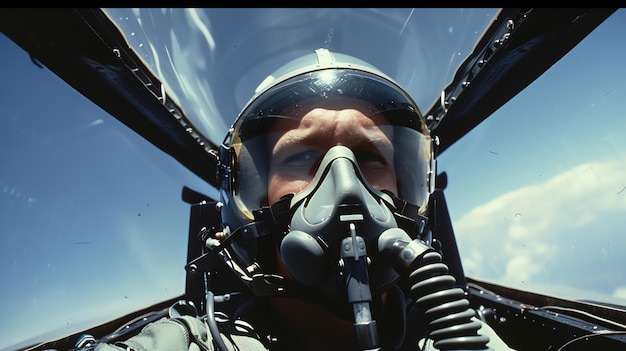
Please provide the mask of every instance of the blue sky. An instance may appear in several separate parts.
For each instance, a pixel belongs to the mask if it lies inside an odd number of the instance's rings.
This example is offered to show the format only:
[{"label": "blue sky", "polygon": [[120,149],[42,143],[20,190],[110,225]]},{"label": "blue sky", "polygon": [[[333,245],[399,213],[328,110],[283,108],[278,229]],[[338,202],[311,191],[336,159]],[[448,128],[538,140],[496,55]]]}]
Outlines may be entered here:
[{"label": "blue sky", "polygon": [[624,112],[626,108],[626,67],[622,62],[626,49],[624,41],[615,38],[626,22],[623,11],[619,11],[572,51],[572,55],[556,64],[544,75],[439,159],[441,169],[449,171],[449,187],[447,195],[466,274],[511,285],[523,289],[539,289],[545,293],[581,299],[591,299],[594,293],[600,301],[626,302],[626,273],[622,254],[626,249],[621,228],[625,226],[626,198],[626,141]]},{"label": "blue sky", "polygon": [[[1,308],[9,318],[0,321],[0,349],[55,328],[77,331],[183,293],[189,206],[180,199],[183,185],[215,197],[215,190],[59,80],[47,69],[36,68],[24,52],[0,34],[2,82],[0,89],[0,227],[4,244],[0,245]],[[626,226],[626,134],[626,64],[626,44],[618,34],[623,33],[626,15],[622,9],[577,47],[570,58],[562,61],[438,159],[440,170],[448,172],[449,184],[446,194],[466,275],[572,298],[594,298],[626,304],[626,274],[622,258],[626,245],[620,229]],[[173,95],[209,126],[224,130],[268,70],[287,59],[288,53],[260,59],[257,66],[229,65],[242,52],[254,52],[242,38],[257,40],[257,33],[236,32],[219,32],[242,19],[224,16],[222,26],[209,27],[188,37],[196,48],[213,47],[214,59],[197,60],[184,38],[167,32],[157,34],[169,45],[139,40],[136,49],[163,79]],[[395,55],[361,49],[364,43],[345,43],[346,50],[358,50],[404,85],[426,110],[453,73],[452,69],[472,49],[469,40],[482,34],[471,27],[445,23],[443,14],[433,11],[424,27],[441,24],[441,30],[430,40],[444,42],[459,41],[460,48],[429,52],[405,37],[410,34],[426,40],[421,27],[393,28],[400,39]],[[346,41],[337,31],[326,34],[326,41],[339,47]],[[241,76],[227,85],[219,79],[234,72],[226,69],[241,69]],[[453,15],[477,20],[486,14],[461,11]],[[412,18],[418,14],[381,12],[381,16]],[[206,76],[190,73],[206,66],[212,69]],[[238,44],[237,48],[224,47],[223,36]],[[224,119],[217,122],[205,118],[218,114]],[[200,15],[189,12],[182,17],[198,19]],[[212,136],[218,143],[224,135],[222,131]]]}]

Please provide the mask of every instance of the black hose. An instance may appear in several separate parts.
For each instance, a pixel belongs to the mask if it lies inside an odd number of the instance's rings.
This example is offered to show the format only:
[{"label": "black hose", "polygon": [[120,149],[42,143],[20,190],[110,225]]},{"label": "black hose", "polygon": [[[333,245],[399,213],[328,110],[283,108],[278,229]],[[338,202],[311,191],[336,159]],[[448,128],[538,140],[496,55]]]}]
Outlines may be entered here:
[{"label": "black hose", "polygon": [[425,320],[428,324],[429,332],[428,337],[433,340],[435,347],[439,350],[486,350],[489,338],[476,333],[481,326],[480,322],[472,319],[474,312],[465,296],[464,289],[454,287],[456,282],[455,278],[448,274],[449,270],[446,264],[442,262],[442,257],[433,248],[418,240],[412,240],[406,232],[399,228],[391,228],[382,233],[378,241],[379,251],[388,255],[393,259],[395,268],[401,275],[409,271],[407,279],[410,297],[414,299],[416,307],[424,313]]},{"label": "black hose", "polygon": [[440,350],[485,350],[489,341],[488,337],[476,333],[481,327],[481,322],[472,319],[475,314],[468,301],[465,297],[464,289],[454,287],[455,281],[454,277],[448,274],[448,268],[441,260],[441,255],[433,250],[424,254],[421,260],[419,260],[409,276],[410,292],[411,297],[415,299],[415,305],[424,312],[424,318],[428,323],[430,330],[429,336],[434,342],[434,346]]}]

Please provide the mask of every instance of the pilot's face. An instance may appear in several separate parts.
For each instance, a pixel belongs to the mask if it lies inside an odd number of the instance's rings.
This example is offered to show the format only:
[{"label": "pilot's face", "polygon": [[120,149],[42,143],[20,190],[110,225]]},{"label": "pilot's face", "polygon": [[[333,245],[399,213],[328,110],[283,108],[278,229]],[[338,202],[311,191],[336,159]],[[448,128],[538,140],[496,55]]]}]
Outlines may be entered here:
[{"label": "pilot's face", "polygon": [[342,145],[350,148],[356,157],[360,168],[369,183],[378,190],[386,189],[397,195],[397,184],[394,166],[394,151],[391,141],[390,128],[382,127],[389,124],[380,113],[370,114],[372,107],[358,99],[343,99],[339,102],[321,104],[317,101],[305,102],[305,113],[299,121],[279,121],[274,125],[273,130],[286,130],[272,148],[269,172],[268,197],[270,205],[285,195],[291,193],[295,194],[305,189],[312,179],[322,158],[328,149],[336,145]]}]

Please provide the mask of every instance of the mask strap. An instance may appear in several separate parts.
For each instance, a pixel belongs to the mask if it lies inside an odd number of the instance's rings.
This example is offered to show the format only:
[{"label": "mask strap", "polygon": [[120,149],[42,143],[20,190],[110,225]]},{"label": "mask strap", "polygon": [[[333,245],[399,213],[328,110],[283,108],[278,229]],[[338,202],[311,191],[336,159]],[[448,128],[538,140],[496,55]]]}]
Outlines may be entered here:
[{"label": "mask strap", "polygon": [[253,211],[255,222],[259,222],[265,224],[266,234],[275,233],[277,234],[277,238],[282,238],[286,233],[290,221],[291,201],[294,195],[293,194],[289,194],[282,197],[272,205],[262,207]]},{"label": "mask strap", "polygon": [[403,229],[408,233],[417,233],[418,238],[423,235],[427,226],[429,218],[419,214],[419,206],[410,203],[394,195],[390,192],[386,190],[382,191],[390,197],[393,202],[393,206],[392,210],[399,227]]}]

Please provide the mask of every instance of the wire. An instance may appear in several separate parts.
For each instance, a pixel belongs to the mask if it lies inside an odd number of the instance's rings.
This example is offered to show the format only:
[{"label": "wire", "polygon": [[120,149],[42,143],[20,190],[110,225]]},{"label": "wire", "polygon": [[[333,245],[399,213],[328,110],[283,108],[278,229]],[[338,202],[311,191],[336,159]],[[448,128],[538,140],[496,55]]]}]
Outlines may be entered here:
[{"label": "wire", "polygon": [[208,290],[206,296],[206,300],[207,304],[206,308],[207,310],[205,322],[210,333],[219,351],[228,351],[228,349],[224,342],[215,319],[214,300],[214,295],[212,291]]},{"label": "wire", "polygon": [[[594,319],[596,321],[606,323],[618,328],[625,329],[626,331],[626,325],[619,323],[609,319],[603,318],[591,313],[577,309],[570,308],[553,305],[547,305],[545,306],[537,307],[538,310],[553,311],[563,311],[581,315]],[[493,291],[489,290],[478,284],[468,283],[468,286],[484,291],[490,294],[496,296],[500,296]]]},{"label": "wire", "polygon": [[597,321],[603,322],[625,330],[626,330],[626,325],[604,318],[598,316],[585,311],[583,311],[576,309],[562,307],[556,306],[543,306],[538,308],[541,310],[545,310],[552,311],[552,310],[559,311],[564,311],[582,315],[589,317]]},{"label": "wire", "polygon": [[613,332],[602,332],[589,334],[578,337],[571,340],[567,342],[556,350],[556,351],[560,351],[564,350],[564,348],[574,343],[575,342],[588,338],[600,336],[613,335],[622,335],[626,334],[626,331],[615,331]]}]

